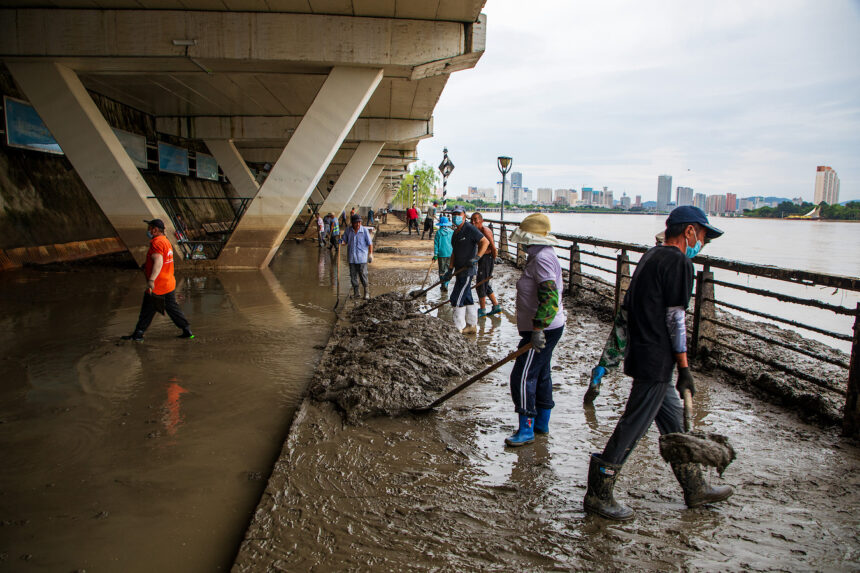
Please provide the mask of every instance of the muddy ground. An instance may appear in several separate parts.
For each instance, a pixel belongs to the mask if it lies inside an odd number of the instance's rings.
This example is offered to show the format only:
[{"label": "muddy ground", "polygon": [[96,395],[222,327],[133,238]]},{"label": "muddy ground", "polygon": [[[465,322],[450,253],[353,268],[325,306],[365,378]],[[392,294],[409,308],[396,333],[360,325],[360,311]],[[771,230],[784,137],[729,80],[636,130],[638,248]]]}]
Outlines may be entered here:
[{"label": "muddy ground", "polygon": [[[341,410],[330,402],[307,399],[301,406],[236,561],[235,571],[345,570],[707,570],[734,571],[857,570],[860,565],[860,449],[831,428],[808,424],[796,411],[761,399],[762,394],[725,381],[725,370],[697,372],[695,429],[729,435],[739,456],[720,479],[712,470],[708,478],[735,486],[736,494],[722,505],[686,510],[679,487],[658,453],[656,428],[641,441],[620,477],[616,494],[638,512],[635,521],[618,525],[582,513],[589,453],[602,449],[624,406],[631,382],[619,374],[609,376],[593,409],[581,407],[589,370],[598,357],[607,330],[606,311],[567,299],[567,329],[554,354],[555,407],[547,436],[539,437],[531,447],[505,448],[502,440],[514,430],[515,417],[507,388],[510,364],[427,415],[378,416],[348,425]],[[398,250],[390,255],[379,254],[370,269],[375,290],[406,290],[423,279],[430,243],[397,236],[382,239],[384,244]],[[516,345],[513,286],[517,271],[502,266],[494,284],[505,312],[497,318],[480,318],[478,341],[492,360],[507,354]],[[437,314],[450,321],[450,310],[445,306]],[[438,290],[428,296],[429,304],[440,299]]]}]

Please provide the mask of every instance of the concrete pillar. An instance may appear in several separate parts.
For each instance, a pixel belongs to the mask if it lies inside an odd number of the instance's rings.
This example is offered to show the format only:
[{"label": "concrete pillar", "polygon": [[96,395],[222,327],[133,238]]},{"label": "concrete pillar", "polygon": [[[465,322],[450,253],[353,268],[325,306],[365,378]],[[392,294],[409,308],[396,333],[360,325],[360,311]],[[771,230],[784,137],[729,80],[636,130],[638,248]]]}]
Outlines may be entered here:
[{"label": "concrete pillar", "polygon": [[382,149],[384,142],[364,141],[359,144],[332,190],[326,198],[320,211],[326,213],[330,212],[338,214],[352,201],[356,192]]},{"label": "concrete pillar", "polygon": [[377,165],[372,165],[361,184],[353,196],[352,200],[345,206],[348,211],[351,207],[356,207],[360,206],[365,197],[375,188],[382,173],[385,166]]},{"label": "concrete pillar", "polygon": [[301,212],[308,198],[350,129],[381,80],[383,73],[382,69],[368,68],[336,67],[332,70],[245,214],[219,256],[218,266],[229,268],[262,268],[268,265],[297,217]]},{"label": "concrete pillar", "polygon": [[[18,62],[6,62],[7,66],[19,86],[35,108],[100,207],[138,264],[143,264],[150,244],[145,233],[144,219],[160,218],[165,222],[167,239],[172,239],[175,227],[157,200],[145,198],[153,194],[74,71],[62,65],[51,62],[26,63]],[[175,258],[181,257],[180,251],[174,248]]]},{"label": "concrete pillar", "polygon": [[376,182],[367,193],[357,204],[362,207],[369,207],[373,204],[372,201],[381,189],[384,183],[384,177],[380,176]]},{"label": "concrete pillar", "polygon": [[[248,198],[255,197],[260,187],[241,155],[231,140],[218,140],[208,139],[204,141],[215,158],[237,194],[236,198]],[[239,208],[239,201],[232,201],[234,212]]]}]

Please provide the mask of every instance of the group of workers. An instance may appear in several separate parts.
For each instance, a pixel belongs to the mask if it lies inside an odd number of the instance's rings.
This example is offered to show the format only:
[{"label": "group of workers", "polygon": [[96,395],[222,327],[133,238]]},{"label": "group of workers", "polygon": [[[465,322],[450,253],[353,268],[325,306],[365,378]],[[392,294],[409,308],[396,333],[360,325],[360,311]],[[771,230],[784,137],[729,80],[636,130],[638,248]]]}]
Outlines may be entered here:
[{"label": "group of workers", "polygon": [[[685,311],[692,295],[694,269],[691,261],[706,243],[724,233],[710,224],[704,211],[694,206],[675,207],[667,219],[662,241],[647,251],[638,262],[598,365],[593,369],[590,393],[594,396],[606,369],[624,362],[624,373],[634,379],[625,409],[602,452],[591,454],[584,505],[585,512],[620,521],[632,520],[634,511],[615,500],[613,492],[616,480],[637,443],[655,420],[661,434],[683,432],[683,407],[679,397],[685,390],[694,396],[696,388],[687,360]],[[518,348],[531,347],[516,359],[510,378],[510,393],[518,419],[518,430],[504,440],[507,446],[518,447],[533,443],[537,434],[548,434],[551,411],[554,407],[551,362],[553,350],[563,335],[566,318],[562,300],[562,267],[554,248],[558,245],[547,216],[539,213],[527,216],[509,238],[523,247],[527,255],[522,274],[516,283],[516,322],[520,337]],[[493,314],[501,310],[489,284],[497,252],[491,231],[483,225],[482,214],[474,212],[469,222],[462,206],[451,209],[453,223],[441,215],[433,247],[444,291],[452,278],[456,280],[450,296],[456,329],[466,334],[477,332],[478,309],[471,294],[472,280],[478,277],[479,298],[491,297]],[[176,303],[172,247],[164,235],[163,220],[145,221],[151,242],[143,270],[147,284],[136,329],[124,338],[140,342],[156,311],[166,312],[181,331],[180,338],[194,338],[189,323]],[[347,244],[352,294],[357,298],[359,281],[368,299],[367,264],[373,261],[373,239],[356,212],[341,239],[336,218],[329,214],[328,233],[336,237],[334,245]],[[672,463],[672,469],[683,490],[685,503],[690,507],[726,500],[734,492],[730,486],[711,487],[704,478],[701,465],[692,463]],[[673,372],[677,369],[677,383],[672,387]]]}]

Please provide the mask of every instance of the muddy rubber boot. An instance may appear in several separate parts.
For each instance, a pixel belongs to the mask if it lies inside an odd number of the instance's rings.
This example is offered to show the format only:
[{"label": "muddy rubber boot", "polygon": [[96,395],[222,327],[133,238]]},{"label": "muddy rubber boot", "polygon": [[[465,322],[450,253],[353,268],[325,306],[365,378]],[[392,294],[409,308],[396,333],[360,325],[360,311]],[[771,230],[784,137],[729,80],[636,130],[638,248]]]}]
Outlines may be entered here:
[{"label": "muddy rubber boot", "polygon": [[551,409],[547,409],[537,408],[537,415],[534,421],[534,432],[541,434],[547,434],[549,431],[549,422],[551,413]]},{"label": "muddy rubber boot", "polygon": [[453,316],[454,325],[458,332],[462,332],[466,325],[466,307],[455,307],[452,312]]},{"label": "muddy rubber boot", "polygon": [[353,294],[353,298],[358,299],[359,297],[359,291],[358,287],[354,287]]},{"label": "muddy rubber boot", "polygon": [[634,511],[628,507],[619,503],[614,499],[613,492],[614,486],[621,469],[622,465],[611,464],[604,462],[596,453],[591,456],[589,469],[587,490],[583,503],[585,512],[595,514],[608,519],[619,521],[628,521],[634,518]]},{"label": "muddy rubber boot", "polygon": [[486,316],[488,314],[485,308],[480,308],[478,311],[478,318],[480,318]]},{"label": "muddy rubber boot", "polygon": [[671,466],[676,477],[684,492],[684,497],[686,505],[691,508],[710,503],[715,503],[725,500],[733,494],[733,488],[727,485],[713,487],[709,485],[704,478],[701,465],[693,463],[682,464],[674,463]]},{"label": "muddy rubber boot", "polygon": [[363,286],[363,299],[365,300],[369,300],[370,298],[369,291],[369,287],[365,286]]},{"label": "muddy rubber boot", "polygon": [[534,431],[533,427],[534,423],[534,418],[521,414],[519,416],[519,430],[511,436],[505,439],[506,446],[517,447],[534,442]]},{"label": "muddy rubber boot", "polygon": [[466,322],[466,326],[462,333],[466,334],[477,334],[478,309],[478,305],[472,304],[464,307],[466,311],[465,318]]},{"label": "muddy rubber boot", "polygon": [[446,282],[447,283],[442,283],[442,284],[440,288],[441,291],[446,292],[448,291],[448,283]]},{"label": "muddy rubber boot", "polygon": [[493,305],[491,310],[486,314],[488,315],[493,315],[501,313],[501,306],[498,304],[494,305]]},{"label": "muddy rubber boot", "polygon": [[589,386],[583,400],[584,404],[591,404],[599,394],[600,390],[601,379],[606,374],[606,369],[602,366],[595,366],[591,372],[591,378]]}]

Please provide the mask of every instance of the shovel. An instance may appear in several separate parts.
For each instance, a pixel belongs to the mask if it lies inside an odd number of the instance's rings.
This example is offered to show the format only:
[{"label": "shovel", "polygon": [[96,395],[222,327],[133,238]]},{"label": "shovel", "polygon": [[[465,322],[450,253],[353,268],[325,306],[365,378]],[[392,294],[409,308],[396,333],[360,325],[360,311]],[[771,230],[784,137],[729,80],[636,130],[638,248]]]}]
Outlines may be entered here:
[{"label": "shovel", "polygon": [[429,277],[429,275],[433,265],[433,262],[435,262],[435,258],[431,257],[430,263],[421,286],[421,289],[423,289]]},{"label": "shovel", "polygon": [[[426,311],[422,311],[425,315],[451,302],[450,299],[444,301],[435,305]],[[472,288],[474,289],[492,279],[492,275],[475,284]]]},{"label": "shovel", "polygon": [[689,389],[685,389],[683,394],[684,410],[684,433],[671,433],[660,436],[659,441],[660,453],[664,460],[670,463],[695,463],[715,467],[721,476],[729,464],[737,457],[734,449],[726,436],[712,433],[691,432],[692,424],[692,397]]},{"label": "shovel", "polygon": [[[410,292],[409,295],[412,299],[414,299],[425,294],[443,282],[440,278],[440,280],[425,289],[418,289]],[[462,267],[456,271],[452,274],[452,278],[456,276],[467,269],[469,267]]]},{"label": "shovel", "polygon": [[457,386],[427,406],[412,408],[411,412],[426,412],[438,406],[477,381],[483,378],[503,365],[513,360],[532,349],[532,344],[530,342],[508,355],[504,358],[488,367]]},{"label": "shovel", "polygon": [[336,250],[336,272],[335,276],[336,288],[336,303],[332,310],[336,312],[340,302],[339,276],[340,259],[339,252],[340,245],[338,242]]}]

